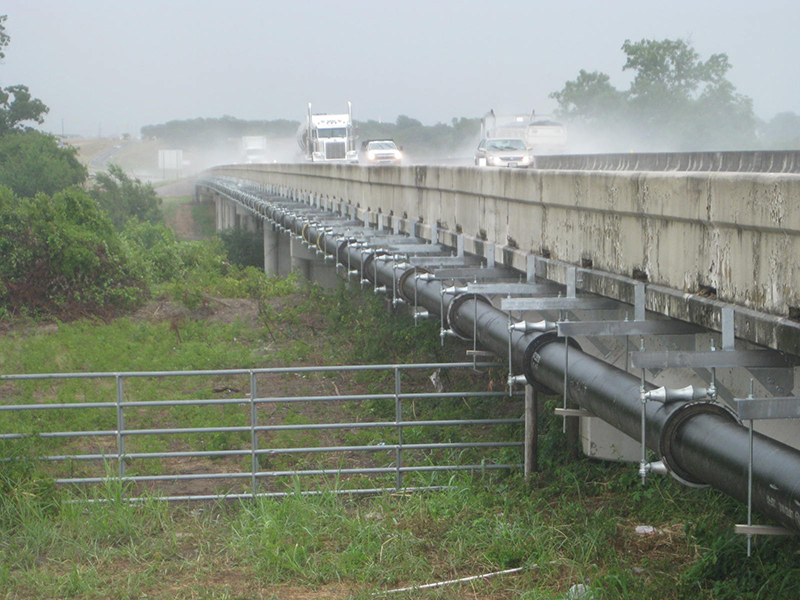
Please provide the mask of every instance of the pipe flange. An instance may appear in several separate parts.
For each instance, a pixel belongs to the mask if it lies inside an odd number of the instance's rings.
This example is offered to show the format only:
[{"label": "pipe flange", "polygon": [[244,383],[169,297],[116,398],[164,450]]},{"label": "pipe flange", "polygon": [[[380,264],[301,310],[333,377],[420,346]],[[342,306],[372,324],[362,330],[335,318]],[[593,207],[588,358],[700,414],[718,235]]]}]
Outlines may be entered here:
[{"label": "pipe flange", "polygon": [[337,260],[340,264],[347,265],[347,257],[346,252],[348,247],[353,243],[355,243],[353,239],[345,237],[337,247],[336,254]]},{"label": "pipe flange", "polygon": [[404,271],[397,279],[397,295],[408,304],[413,306],[415,302],[414,297],[408,297],[404,292],[404,287],[409,277],[413,277],[417,274],[427,273],[431,273],[431,271],[423,267],[415,266]]},{"label": "pipe flange", "polygon": [[469,300],[474,300],[484,302],[491,306],[491,302],[486,295],[474,293],[462,293],[455,296],[449,303],[446,313],[446,323],[450,330],[460,339],[464,341],[472,341],[474,336],[472,331],[468,332],[460,331],[455,324],[455,314],[462,304]]},{"label": "pipe flange", "polygon": [[311,241],[308,236],[309,236],[309,231],[310,227],[308,222],[306,222],[303,226],[301,230],[301,236],[303,240],[307,243],[311,244]]},{"label": "pipe flange", "polygon": [[683,484],[691,487],[702,488],[710,485],[699,480],[679,465],[672,455],[672,450],[679,427],[687,420],[699,414],[713,414],[740,425],[741,421],[732,410],[720,403],[706,400],[690,402],[681,405],[670,413],[662,427],[659,443],[659,453],[663,462],[673,477]]},{"label": "pipe flange", "polygon": [[321,229],[317,235],[315,245],[319,250],[324,251],[324,248],[323,248],[321,243],[325,235],[325,233],[324,228],[322,231]]},{"label": "pipe flange", "polygon": [[365,259],[362,266],[362,271],[366,279],[372,283],[375,283],[375,274],[373,269],[371,268],[374,261],[378,256],[383,256],[389,254],[389,252],[385,250],[377,250],[369,253],[369,254]]},{"label": "pipe flange", "polygon": [[[559,337],[555,331],[550,331],[538,335],[526,348],[523,354],[523,372],[529,384],[537,391],[548,394],[555,394],[555,392],[537,381],[534,374],[534,364],[539,364],[539,355],[538,351],[543,347],[548,344],[556,342],[564,343],[565,337]],[[570,337],[568,346],[582,352],[582,347],[574,338]]]}]

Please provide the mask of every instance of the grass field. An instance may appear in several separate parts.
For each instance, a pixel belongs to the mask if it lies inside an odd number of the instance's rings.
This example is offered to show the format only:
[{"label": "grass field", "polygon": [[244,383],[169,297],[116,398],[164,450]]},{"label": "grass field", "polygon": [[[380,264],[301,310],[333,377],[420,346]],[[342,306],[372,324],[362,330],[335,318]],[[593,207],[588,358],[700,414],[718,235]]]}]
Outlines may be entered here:
[{"label": "grass field", "polygon": [[[800,585],[796,539],[758,539],[753,558],[747,559],[745,540],[732,534],[733,523],[744,520],[745,507],[714,491],[685,488],[669,478],[651,478],[643,488],[633,465],[570,459],[559,420],[545,410],[541,443],[542,471],[529,486],[519,474],[483,473],[446,475],[444,492],[353,497],[336,494],[342,484],[334,479],[313,488],[323,494],[307,496],[304,481],[289,478],[283,485],[287,498],[174,504],[158,501],[158,490],[138,505],[123,500],[132,491],[112,478],[93,493],[105,502],[88,504],[81,490],[54,488],[43,465],[28,458],[46,450],[33,440],[3,447],[5,455],[19,458],[0,469],[0,598],[341,598],[366,599],[389,590],[520,568],[519,572],[387,596],[397,598],[562,599],[575,585],[589,586],[594,598],[666,599],[793,598]],[[463,358],[463,347],[439,348],[436,327],[414,327],[408,317],[389,317],[379,301],[357,290],[326,292],[275,279],[269,306],[246,299],[219,298],[192,310],[159,299],[136,314],[108,323],[5,323],[0,342],[0,373],[246,367],[279,364],[336,364]],[[103,388],[74,384],[59,394],[51,384],[4,384],[0,386],[3,402],[31,399],[103,397]],[[498,411],[498,406],[459,401],[438,403],[436,417],[464,417]],[[347,407],[350,418],[369,420],[386,406]],[[10,431],[22,425],[0,412],[0,429]],[[486,385],[488,376],[501,388],[502,374],[479,375],[474,382]],[[199,389],[178,387],[168,393],[195,396]],[[350,381],[356,389],[371,389],[375,380]],[[165,393],[145,385],[140,393],[160,398]],[[33,417],[25,426],[30,432],[44,426]],[[637,534],[637,525],[652,526],[652,534]],[[518,439],[519,431],[510,427],[506,435]],[[236,441],[221,439],[223,447]]]}]

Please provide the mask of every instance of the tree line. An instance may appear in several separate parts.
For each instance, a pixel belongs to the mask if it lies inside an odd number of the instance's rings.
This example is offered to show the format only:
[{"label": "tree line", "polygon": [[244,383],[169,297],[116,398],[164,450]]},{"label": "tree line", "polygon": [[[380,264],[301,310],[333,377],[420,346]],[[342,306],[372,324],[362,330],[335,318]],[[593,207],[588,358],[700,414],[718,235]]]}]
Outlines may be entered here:
[{"label": "tree line", "polygon": [[[608,74],[598,71],[580,70],[576,78],[566,82],[563,88],[550,94],[557,103],[556,116],[568,126],[571,152],[642,151],[709,151],[775,149],[800,149],[800,116],[792,112],[780,113],[767,122],[755,116],[752,99],[738,92],[727,76],[732,66],[726,53],[713,54],[704,61],[688,40],[626,40],[621,47],[625,61],[620,71],[632,73],[633,77],[628,89],[616,89]],[[391,138],[419,156],[437,156],[470,153],[480,131],[480,118],[453,118],[450,123],[424,125],[418,120],[401,114],[395,122],[355,121],[358,139]],[[142,135],[164,139],[175,145],[191,148],[248,135],[263,135],[270,138],[292,137],[300,123],[292,120],[250,121],[225,116],[221,118],[180,120],[142,128]]]},{"label": "tree line", "polygon": [[627,89],[619,90],[611,84],[611,77],[604,72],[580,70],[576,79],[566,82],[563,88],[549,95],[558,102],[558,116],[570,124],[571,138],[579,140],[589,148],[593,145],[612,151],[701,151],[779,149],[800,149],[800,116],[793,113],[781,113],[768,122],[761,121],[754,115],[752,99],[738,92],[727,76],[732,66],[726,53],[714,54],[704,61],[688,41],[667,39],[659,41],[644,39],[637,42],[626,40],[621,48],[626,58],[621,71],[630,71],[634,77]]},{"label": "tree line", "polygon": [[[164,124],[143,126],[141,132],[143,137],[160,139],[178,147],[190,149],[208,147],[226,140],[237,140],[244,136],[263,136],[271,139],[294,138],[300,121],[284,120],[242,120],[227,115],[220,118],[200,118],[181,120],[174,120]],[[355,120],[354,124],[358,140],[379,139],[394,139],[398,144],[413,148],[418,153],[436,155],[453,151],[473,142],[480,131],[480,119],[455,118],[448,124],[439,123],[431,126],[424,125],[418,120],[401,114],[395,122],[363,121]]]}]

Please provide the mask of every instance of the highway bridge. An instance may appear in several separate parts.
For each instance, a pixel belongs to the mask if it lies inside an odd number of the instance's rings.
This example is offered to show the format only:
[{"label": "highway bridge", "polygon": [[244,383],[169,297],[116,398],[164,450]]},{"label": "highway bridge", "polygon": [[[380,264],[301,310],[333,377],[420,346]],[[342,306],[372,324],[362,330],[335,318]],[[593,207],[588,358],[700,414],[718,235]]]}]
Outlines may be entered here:
[{"label": "highway bridge", "polygon": [[[218,229],[240,227],[263,232],[266,271],[279,274],[294,270],[326,284],[347,276],[422,317],[441,319],[443,338],[458,337],[476,353],[490,352],[509,363],[509,384],[563,395],[565,416],[579,422],[584,453],[599,458],[637,461],[643,479],[652,473],[669,473],[687,485],[712,485],[793,530],[800,530],[800,406],[795,382],[800,355],[800,166],[797,153],[707,153],[688,155],[543,157],[532,170],[434,166],[364,168],[347,164],[233,165],[209,169],[197,181],[197,195],[215,201]],[[743,527],[743,533],[768,531]]]}]

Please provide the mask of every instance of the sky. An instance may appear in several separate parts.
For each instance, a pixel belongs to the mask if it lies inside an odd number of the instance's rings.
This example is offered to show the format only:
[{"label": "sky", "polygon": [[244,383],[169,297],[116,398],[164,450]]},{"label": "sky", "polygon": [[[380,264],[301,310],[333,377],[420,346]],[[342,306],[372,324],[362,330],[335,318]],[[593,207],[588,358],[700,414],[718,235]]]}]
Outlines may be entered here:
[{"label": "sky", "polygon": [[559,90],[581,70],[607,72],[616,88],[626,89],[630,81],[621,47],[626,39],[689,39],[703,61],[715,53],[726,53],[733,67],[727,76],[739,92],[753,99],[756,115],[766,120],[786,110],[800,114],[800,34],[800,3],[796,0],[696,0],[690,1],[604,0],[393,0],[389,2],[354,0],[225,0],[5,0],[0,6],[11,41],[0,67],[0,87],[23,83],[50,108],[43,130],[94,137],[137,133],[142,126],[198,117],[213,118],[228,115],[242,119],[302,119],[310,102],[315,112],[344,113],[349,100],[356,120],[394,121],[403,114],[429,125],[459,117],[482,117],[487,111],[551,113],[556,105],[548,94]]}]

